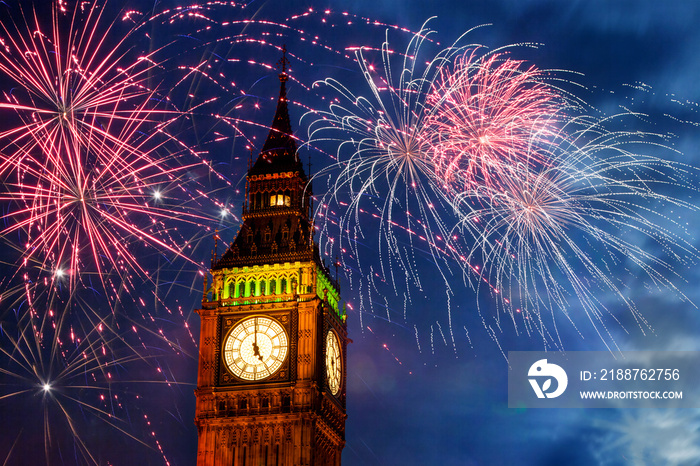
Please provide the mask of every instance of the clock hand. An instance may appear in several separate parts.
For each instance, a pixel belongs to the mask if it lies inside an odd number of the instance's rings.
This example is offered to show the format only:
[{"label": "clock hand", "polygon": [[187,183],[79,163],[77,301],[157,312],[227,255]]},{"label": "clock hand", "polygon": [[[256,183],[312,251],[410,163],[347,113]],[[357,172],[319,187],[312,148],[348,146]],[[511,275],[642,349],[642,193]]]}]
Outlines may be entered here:
[{"label": "clock hand", "polygon": [[253,344],[253,348],[255,351],[253,354],[253,356],[257,356],[260,361],[261,363],[263,359],[262,354],[260,354],[260,348],[254,342]]},{"label": "clock hand", "polygon": [[259,348],[257,344],[257,329],[258,325],[257,320],[257,318],[255,322],[254,337],[253,347],[254,351],[254,356],[257,356],[262,363],[263,359],[263,358],[261,354],[260,353]]}]

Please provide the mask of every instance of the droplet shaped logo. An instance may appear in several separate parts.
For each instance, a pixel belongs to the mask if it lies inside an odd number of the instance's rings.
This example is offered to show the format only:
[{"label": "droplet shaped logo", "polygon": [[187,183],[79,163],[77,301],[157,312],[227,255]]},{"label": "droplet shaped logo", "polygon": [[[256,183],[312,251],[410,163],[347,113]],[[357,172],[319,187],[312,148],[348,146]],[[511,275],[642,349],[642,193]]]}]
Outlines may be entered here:
[{"label": "droplet shaped logo", "polygon": [[[548,363],[546,359],[542,359],[535,362],[530,368],[528,372],[529,381],[535,393],[538,398],[555,398],[564,393],[568,384],[568,378],[566,373],[563,368],[558,365],[552,363]],[[556,386],[554,390],[550,391],[552,387],[552,380],[556,380]],[[540,380],[542,381],[540,386]]]}]

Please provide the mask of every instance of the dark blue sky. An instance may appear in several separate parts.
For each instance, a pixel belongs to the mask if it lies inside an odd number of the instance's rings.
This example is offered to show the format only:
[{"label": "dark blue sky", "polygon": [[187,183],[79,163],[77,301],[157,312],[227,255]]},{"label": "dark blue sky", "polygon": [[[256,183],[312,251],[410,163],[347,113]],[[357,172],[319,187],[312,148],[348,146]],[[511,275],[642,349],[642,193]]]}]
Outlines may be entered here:
[{"label": "dark blue sky", "polygon": [[[496,308],[486,292],[477,297],[458,277],[451,279],[449,296],[428,255],[417,252],[414,266],[422,279],[422,289],[395,289],[383,282],[371,291],[343,278],[343,298],[352,304],[348,326],[353,343],[348,347],[346,444],[343,465],[602,465],[645,464],[700,465],[700,415],[696,411],[628,410],[517,410],[507,408],[507,351],[543,349],[542,340],[515,331],[506,318],[500,329],[491,325]],[[298,29],[337,50],[352,44],[381,46],[385,26],[343,25],[338,18],[341,11],[417,31],[426,19],[443,47],[474,26],[489,24],[466,39],[492,48],[521,43],[541,44],[536,48],[513,48],[512,57],[526,59],[541,69],[552,69],[582,85],[573,88],[598,116],[626,109],[644,113],[627,129],[673,134],[668,144],[680,153],[648,147],[651,153],[700,167],[700,118],[696,102],[700,101],[700,28],[700,4],[694,0],[661,2],[637,0],[619,1],[423,0],[277,1],[251,1],[244,10],[217,8],[216,22],[248,18],[281,20],[311,8],[332,10],[338,27],[332,28],[313,19],[294,21],[295,31],[273,26],[268,40],[278,47],[286,43],[292,57],[290,90],[292,122],[301,138],[305,137],[303,109],[328,104],[305,87],[330,75],[362,94],[365,80],[353,62],[302,41]],[[277,72],[274,68],[215,62],[215,57],[257,61],[273,65],[279,56],[277,47],[216,41],[218,37],[237,33],[260,37],[260,30],[250,27],[199,29],[207,22],[190,19],[171,26],[155,25],[149,35],[152,45],[177,41],[177,52],[167,49],[175,65],[210,60],[215,70],[238,87],[221,90],[200,79],[185,90],[174,88],[172,97],[184,105],[194,105],[218,93],[216,106],[205,106],[191,127],[183,124],[181,138],[208,151],[215,168],[232,182],[230,187],[211,179],[213,197],[228,203],[234,217],[218,223],[223,241],[230,241],[238,230],[242,183],[249,157],[243,140],[210,114],[218,113],[268,126],[273,116],[278,89]],[[157,364],[182,385],[153,388],[153,399],[148,397],[149,388],[133,384],[113,389],[134,404],[127,426],[150,446],[144,448],[102,423],[79,422],[100,464],[137,464],[128,455],[143,455],[143,464],[164,464],[149,435],[151,427],[172,465],[195,464],[196,432],[193,423],[196,350],[174,316],[161,316],[185,350],[172,355],[162,342],[153,343]],[[615,297],[602,295],[614,318],[606,319],[611,338],[624,350],[700,350],[698,309],[665,289],[657,289],[631,274],[624,289],[654,330],[643,332]],[[162,268],[161,296],[184,309],[184,319],[197,332],[198,316],[189,311],[199,305],[201,283],[189,264]],[[580,309],[570,309],[576,328],[561,314],[553,317],[567,350],[605,350],[605,345]],[[674,284],[695,303],[700,303],[697,266],[680,266]],[[361,269],[347,272],[365,276],[379,267],[369,239]],[[196,260],[208,264],[211,231],[197,235]],[[691,243],[700,247],[698,213],[683,218]],[[159,12],[178,2],[130,1],[137,10]],[[256,144],[267,131],[245,122],[238,127]],[[402,51],[411,35],[390,29],[390,41]],[[15,419],[23,415],[0,399],[0,413]],[[329,164],[327,156],[313,153],[314,170]],[[7,464],[30,464],[28,456],[15,453]],[[152,377],[124,369],[121,379]],[[27,445],[41,445],[40,424]],[[206,169],[191,169],[192,179],[207,178]],[[74,464],[65,450],[56,464]],[[153,426],[143,428],[143,413],[153,418]],[[325,187],[319,182],[314,191],[320,195]],[[10,10],[18,3],[6,0]]]}]

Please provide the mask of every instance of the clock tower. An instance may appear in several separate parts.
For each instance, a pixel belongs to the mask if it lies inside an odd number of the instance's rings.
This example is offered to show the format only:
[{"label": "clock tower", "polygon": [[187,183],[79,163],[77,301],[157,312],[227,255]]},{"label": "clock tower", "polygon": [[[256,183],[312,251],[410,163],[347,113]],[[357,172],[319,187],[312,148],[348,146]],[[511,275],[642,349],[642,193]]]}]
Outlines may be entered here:
[{"label": "clock tower", "polygon": [[313,238],[310,184],[299,159],[288,112],[286,90],[286,60],[283,56],[280,94],[271,130],[256,161],[248,171],[242,224],[236,238],[222,256],[214,259],[200,310],[201,325],[195,423],[198,429],[197,466],[267,466],[340,465],[345,429],[345,391],[347,331],[345,310],[340,301],[340,288],[323,262]]}]

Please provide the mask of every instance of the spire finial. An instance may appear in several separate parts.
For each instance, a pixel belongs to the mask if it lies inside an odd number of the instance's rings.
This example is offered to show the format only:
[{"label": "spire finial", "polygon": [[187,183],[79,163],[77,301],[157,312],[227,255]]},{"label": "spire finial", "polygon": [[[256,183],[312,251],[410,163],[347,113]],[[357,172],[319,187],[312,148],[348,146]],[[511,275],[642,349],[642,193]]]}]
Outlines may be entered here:
[{"label": "spire finial", "polygon": [[218,259],[217,254],[218,256],[218,242],[219,238],[218,229],[219,228],[215,229],[214,240],[215,241],[214,245],[214,249],[212,255],[212,264]]},{"label": "spire finial", "polygon": [[283,45],[282,51],[283,53],[282,57],[278,63],[281,69],[281,74],[280,72],[279,77],[280,81],[285,82],[287,79],[287,66],[289,62],[289,61],[286,57],[287,52],[286,45]]}]

